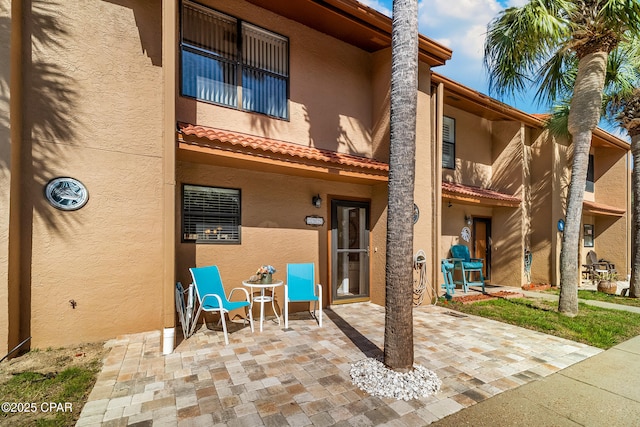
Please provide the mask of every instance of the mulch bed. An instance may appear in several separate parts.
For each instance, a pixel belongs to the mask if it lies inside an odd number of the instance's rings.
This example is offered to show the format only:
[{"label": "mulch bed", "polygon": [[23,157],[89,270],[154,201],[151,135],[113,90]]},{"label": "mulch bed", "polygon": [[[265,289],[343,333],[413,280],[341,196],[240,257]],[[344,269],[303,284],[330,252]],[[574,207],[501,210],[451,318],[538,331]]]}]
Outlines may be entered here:
[{"label": "mulch bed", "polygon": [[547,290],[551,288],[550,284],[531,283],[529,284],[522,285],[522,289],[524,290],[531,291],[540,291]]},{"label": "mulch bed", "polygon": [[474,302],[490,300],[500,298],[521,298],[525,296],[521,293],[508,291],[499,291],[490,293],[482,294],[477,294],[453,297],[452,301],[457,302],[464,304],[474,303]]}]

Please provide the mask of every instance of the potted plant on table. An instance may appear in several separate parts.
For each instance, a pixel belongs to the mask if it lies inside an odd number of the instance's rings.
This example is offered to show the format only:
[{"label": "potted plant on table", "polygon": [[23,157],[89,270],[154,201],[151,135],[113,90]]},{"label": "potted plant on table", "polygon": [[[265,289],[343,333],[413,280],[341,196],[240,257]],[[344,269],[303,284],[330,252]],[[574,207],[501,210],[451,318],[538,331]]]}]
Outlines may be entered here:
[{"label": "potted plant on table", "polygon": [[619,280],[619,276],[617,272],[608,270],[610,271],[603,271],[596,273],[596,281],[598,281],[597,287],[597,291],[613,295],[617,293],[617,280]]},{"label": "potted plant on table", "polygon": [[261,283],[269,284],[272,283],[272,276],[276,271],[276,269],[271,265],[263,265],[257,270],[256,275]]}]

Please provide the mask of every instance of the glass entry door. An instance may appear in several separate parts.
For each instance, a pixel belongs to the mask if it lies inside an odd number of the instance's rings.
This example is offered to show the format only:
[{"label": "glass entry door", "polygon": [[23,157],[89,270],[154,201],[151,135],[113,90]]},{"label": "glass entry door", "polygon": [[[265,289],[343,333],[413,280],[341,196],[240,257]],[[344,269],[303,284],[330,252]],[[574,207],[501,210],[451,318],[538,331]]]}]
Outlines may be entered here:
[{"label": "glass entry door", "polygon": [[331,214],[332,264],[332,298],[334,302],[351,299],[368,299],[369,295],[369,203],[363,202],[333,200]]}]

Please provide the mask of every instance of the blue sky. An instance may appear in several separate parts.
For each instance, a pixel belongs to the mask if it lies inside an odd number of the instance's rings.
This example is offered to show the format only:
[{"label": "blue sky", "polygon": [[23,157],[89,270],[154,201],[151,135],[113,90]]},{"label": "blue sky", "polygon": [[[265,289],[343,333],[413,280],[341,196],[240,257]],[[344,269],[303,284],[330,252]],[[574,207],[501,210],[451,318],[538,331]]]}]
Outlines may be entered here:
[{"label": "blue sky", "polygon": [[[419,0],[419,29],[420,33],[452,49],[453,55],[445,66],[434,68],[434,71],[476,90],[489,95],[487,74],[483,66],[483,48],[487,23],[506,7],[524,5],[528,0]],[[519,96],[509,99],[500,99],[504,102],[528,113],[544,113],[546,108],[535,105],[531,96]],[[391,17],[392,0],[359,0],[360,2],[373,8]]]},{"label": "blue sky", "polygon": [[[525,5],[529,0],[419,0],[419,32],[424,35],[450,48],[453,52],[452,59],[444,66],[434,68],[435,72],[439,73],[480,92],[492,96],[488,90],[488,77],[483,65],[483,49],[487,24],[502,10],[508,7]],[[533,100],[533,90],[532,93],[505,98],[499,100],[530,114],[547,112],[546,106],[539,106]],[[357,0],[373,8],[390,17],[392,8],[392,0]],[[623,139],[629,140],[626,132],[619,128],[614,128],[603,120],[599,126]]]}]

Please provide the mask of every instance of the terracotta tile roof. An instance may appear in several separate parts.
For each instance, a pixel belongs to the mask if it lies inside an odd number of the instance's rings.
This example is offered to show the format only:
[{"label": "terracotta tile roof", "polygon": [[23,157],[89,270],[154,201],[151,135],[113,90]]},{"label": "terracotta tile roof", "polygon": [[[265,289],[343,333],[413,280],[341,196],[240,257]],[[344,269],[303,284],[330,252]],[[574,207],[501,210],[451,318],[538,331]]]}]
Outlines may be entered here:
[{"label": "terracotta tile roof", "polygon": [[619,208],[607,205],[601,203],[597,203],[592,201],[584,200],[583,203],[583,213],[598,214],[602,215],[621,216],[625,215],[626,209],[622,208]]},{"label": "terracotta tile roof", "polygon": [[[273,139],[219,129],[179,122],[178,131],[184,135],[195,136],[213,141],[227,149],[236,149],[246,152],[247,149],[253,152],[263,155],[268,153],[301,159],[330,163],[345,166],[388,172],[389,168],[388,164],[374,159],[335,152]],[[190,141],[184,141],[188,143],[195,143]]]},{"label": "terracotta tile roof", "polygon": [[520,203],[521,199],[515,196],[502,193],[491,189],[468,186],[456,183],[442,181],[442,188],[443,194],[457,195],[470,198],[495,200],[501,202],[511,205],[516,205]]}]

